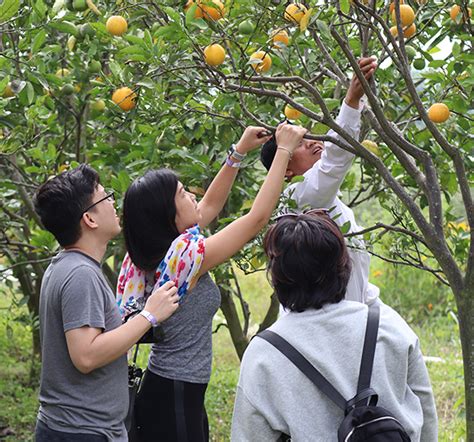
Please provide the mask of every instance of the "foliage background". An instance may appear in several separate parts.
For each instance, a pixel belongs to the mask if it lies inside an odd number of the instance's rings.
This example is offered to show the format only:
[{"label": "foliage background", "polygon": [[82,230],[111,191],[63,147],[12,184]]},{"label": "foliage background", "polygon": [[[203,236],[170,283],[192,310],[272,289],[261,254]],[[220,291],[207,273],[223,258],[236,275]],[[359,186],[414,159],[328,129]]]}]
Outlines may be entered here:
[{"label": "foliage background", "polygon": [[[62,0],[3,0],[0,4],[0,145],[0,239],[4,308],[14,305],[13,315],[33,334],[32,348],[11,313],[5,316],[15,335],[24,336],[18,343],[8,333],[5,339],[16,344],[6,357],[7,375],[22,365],[19,385],[29,385],[21,376],[31,369],[28,378],[34,381],[38,364],[20,365],[38,353],[37,310],[41,278],[50,256],[58,250],[53,237],[43,229],[31,205],[34,189],[48,178],[85,160],[100,171],[102,182],[122,196],[132,179],[152,167],[172,167],[189,187],[199,195],[219,168],[228,146],[237,139],[246,124],[258,122],[272,127],[282,119],[285,101],[306,113],[299,122],[319,135],[331,128],[357,57],[374,53],[380,62],[376,83],[367,91],[372,110],[365,112],[361,137],[379,142],[379,156],[372,155],[356,142],[351,145],[359,157],[344,184],[346,199],[356,209],[369,200],[370,209],[358,210],[368,227],[382,219],[385,227],[365,233],[373,253],[391,261],[427,270],[441,281],[449,279],[454,296],[430,279],[385,266],[379,270],[390,277],[381,285],[387,291],[403,286],[407,294],[396,292],[386,300],[399,307],[413,325],[446,331],[434,352],[446,356],[455,321],[464,314],[461,326],[472,319],[474,281],[472,228],[473,136],[472,87],[474,83],[471,21],[460,14],[454,22],[449,16],[450,4],[440,1],[407,1],[416,11],[417,34],[406,42],[414,49],[414,60],[406,57],[405,41],[390,38],[389,4],[380,0],[362,3],[345,0],[305,2],[314,9],[306,32],[282,19],[287,2],[277,0],[227,1],[225,18],[217,22],[193,19],[193,7],[185,15],[182,1],[145,2],[100,0],[82,12],[69,10]],[[253,285],[246,292],[227,282],[235,276],[228,265],[214,273],[223,293],[225,315],[237,352],[241,355],[257,317],[259,324],[267,319],[265,314],[248,315],[259,302],[252,297]],[[255,153],[241,173],[224,213],[211,229],[217,229],[249,208],[263,175]],[[124,113],[109,100],[114,90],[126,85],[139,94],[136,109]],[[202,48],[217,41],[228,50],[224,65],[211,70],[203,61]],[[113,284],[124,250],[121,237],[112,243],[103,269]],[[272,69],[266,77],[256,76],[248,63],[254,50],[265,50],[272,56]],[[452,118],[435,129],[427,119],[425,110],[436,101],[448,104]],[[236,262],[246,271],[260,267],[262,259],[257,240],[243,251]],[[121,37],[112,37],[105,29],[106,19],[114,13],[128,17],[129,31]],[[273,47],[270,32],[284,26],[291,35],[290,46]],[[470,343],[474,335],[467,327],[461,329],[466,367],[474,364]],[[233,361],[222,385],[234,386],[236,373]],[[249,19],[255,28],[251,34],[241,34],[238,24]],[[415,204],[410,211],[399,199],[405,194]],[[16,391],[15,383],[6,375],[5,391]],[[20,402],[28,407],[32,400],[28,389]],[[425,321],[433,316],[443,319],[425,327]],[[447,408],[463,408],[456,397]],[[334,32],[338,32],[346,46],[337,43]],[[428,222],[413,221],[415,212]],[[468,369],[466,387],[473,383]],[[469,422],[474,423],[474,406],[471,410]],[[247,314],[236,313],[239,304]],[[218,348],[229,346],[218,339]],[[288,78],[303,78],[308,84]],[[222,327],[217,336],[227,335]],[[428,316],[420,318],[420,308]],[[462,0],[464,11],[470,5]],[[430,334],[426,339],[438,343]],[[454,360],[460,356],[453,348]]]}]

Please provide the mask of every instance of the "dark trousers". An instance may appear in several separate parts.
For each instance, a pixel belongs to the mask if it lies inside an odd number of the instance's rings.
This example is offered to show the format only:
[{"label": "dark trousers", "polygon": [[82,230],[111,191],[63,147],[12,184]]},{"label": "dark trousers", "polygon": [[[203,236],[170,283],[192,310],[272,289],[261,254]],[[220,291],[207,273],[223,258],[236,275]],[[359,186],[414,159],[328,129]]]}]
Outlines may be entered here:
[{"label": "dark trousers", "polygon": [[204,398],[207,384],[197,384],[167,379],[154,374],[147,370],[135,402],[135,416],[140,442],[207,442],[209,438],[209,429],[207,416],[204,405]]},{"label": "dark trousers", "polygon": [[37,420],[35,434],[35,442],[107,442],[107,437],[101,435],[87,434],[75,432],[76,433],[71,433],[56,431],[49,428],[46,424],[39,420]]}]

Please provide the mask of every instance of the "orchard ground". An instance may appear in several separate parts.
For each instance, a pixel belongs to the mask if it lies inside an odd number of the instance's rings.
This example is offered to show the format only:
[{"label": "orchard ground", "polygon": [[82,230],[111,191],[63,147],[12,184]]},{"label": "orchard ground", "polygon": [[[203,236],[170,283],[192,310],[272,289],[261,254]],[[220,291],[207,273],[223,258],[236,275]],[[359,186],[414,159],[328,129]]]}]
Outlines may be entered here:
[{"label": "orchard ground", "polygon": [[[410,324],[419,336],[424,354],[430,358],[427,364],[435,394],[440,424],[440,441],[465,441],[463,390],[463,372],[458,329],[454,312],[454,302],[448,288],[441,285],[430,275],[413,269],[396,267],[373,258],[371,269],[371,281],[380,287],[383,301],[394,307]],[[10,431],[15,432],[6,441],[31,441],[38,404],[37,399],[37,389],[38,377],[30,378],[31,366],[31,338],[26,307],[7,308],[11,297],[0,291],[0,400],[2,404],[0,411],[0,437]],[[229,441],[234,395],[239,373],[239,362],[226,327],[220,327],[214,338],[214,357],[213,372],[206,398],[206,405],[211,427],[211,441]],[[250,305],[252,322],[257,323],[263,320],[271,292],[264,270],[254,274],[242,277],[240,283]],[[214,329],[224,320],[220,310],[215,318]],[[142,352],[140,362],[143,367],[146,363],[146,353]]]}]

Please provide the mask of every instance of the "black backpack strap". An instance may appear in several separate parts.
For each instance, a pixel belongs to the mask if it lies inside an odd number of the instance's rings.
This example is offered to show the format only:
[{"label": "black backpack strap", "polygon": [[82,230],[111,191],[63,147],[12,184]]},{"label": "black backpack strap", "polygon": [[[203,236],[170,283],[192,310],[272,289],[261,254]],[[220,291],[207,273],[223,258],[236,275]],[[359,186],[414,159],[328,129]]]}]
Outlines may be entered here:
[{"label": "black backpack strap", "polygon": [[297,350],[283,338],[279,335],[269,330],[265,330],[256,335],[271,344],[287,357],[298,369],[302,371],[304,375],[310,379],[312,383],[318,387],[320,391],[324,394],[340,408],[345,411],[346,409],[346,400],[318,370]]},{"label": "black backpack strap", "polygon": [[357,391],[358,396],[362,391],[370,388],[371,379],[378,332],[380,312],[379,304],[371,304],[368,309],[368,314],[366,330],[363,351],[361,361]]}]

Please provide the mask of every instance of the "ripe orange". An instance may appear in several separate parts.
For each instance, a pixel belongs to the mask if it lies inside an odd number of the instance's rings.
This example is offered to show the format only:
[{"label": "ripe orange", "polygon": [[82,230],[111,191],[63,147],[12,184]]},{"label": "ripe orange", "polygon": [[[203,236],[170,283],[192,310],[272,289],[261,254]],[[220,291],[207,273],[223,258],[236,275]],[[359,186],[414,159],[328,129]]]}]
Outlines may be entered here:
[{"label": "ripe orange", "polygon": [[202,10],[202,14],[205,19],[215,21],[220,19],[224,17],[225,11],[224,4],[219,0],[208,0],[204,2],[200,2],[198,7]]},{"label": "ripe orange", "polygon": [[259,59],[263,61],[260,63],[251,63],[252,66],[255,71],[259,73],[266,72],[271,68],[272,62],[270,55],[263,51],[258,51],[254,53],[253,53],[250,58],[253,59]]},{"label": "ripe orange", "polygon": [[[194,16],[195,19],[198,19],[203,17],[203,13],[202,9],[198,6],[195,11]],[[185,6],[184,9],[186,11],[196,3],[192,0],[188,0],[188,1]]]},{"label": "ripe orange", "polygon": [[428,110],[428,116],[431,121],[435,123],[442,123],[444,122],[448,119],[450,115],[450,111],[448,107],[443,103],[434,103]]},{"label": "ripe orange", "polygon": [[217,66],[221,65],[224,61],[226,54],[225,49],[219,44],[214,44],[207,46],[204,50],[205,61],[208,65],[213,66]]},{"label": "ripe orange", "polygon": [[[403,34],[405,38],[409,38],[413,36],[416,32],[416,25],[413,23],[412,25],[408,27],[403,30]],[[396,26],[394,26],[390,28],[390,32],[395,38],[398,34],[398,31]]]},{"label": "ripe orange", "polygon": [[[415,14],[412,8],[408,5],[402,4],[404,5],[400,5],[400,14],[401,22],[403,27],[409,26],[414,23],[415,18]],[[392,13],[392,20],[395,24],[396,22],[396,17],[395,10],[393,10]]]},{"label": "ripe orange", "polygon": [[125,18],[121,16],[110,16],[106,23],[106,30],[111,34],[115,36],[120,36],[124,34],[127,30],[128,28],[128,24]]},{"label": "ripe orange", "polygon": [[302,115],[302,113],[298,110],[289,105],[286,105],[284,109],[284,113],[286,117],[290,120],[295,120],[299,119]]},{"label": "ripe orange", "polygon": [[278,49],[282,47],[282,45],[287,46],[289,45],[290,40],[288,34],[286,30],[278,30],[273,34],[272,39],[274,44],[273,45],[274,48],[278,48]]},{"label": "ripe orange", "polygon": [[123,87],[118,89],[113,93],[112,97],[112,101],[120,107],[123,111],[129,111],[134,108],[136,104],[135,101],[137,96],[129,87]]},{"label": "ripe orange", "polygon": [[[391,16],[394,10],[395,4],[394,2],[393,2],[391,2],[389,8],[389,12]],[[404,4],[404,0],[399,0],[399,4],[401,5]]]},{"label": "ripe orange", "polygon": [[284,14],[284,18],[288,21],[299,24],[304,15],[306,14],[307,10],[306,6],[301,3],[292,3],[287,6]]},{"label": "ripe orange", "polygon": [[[452,20],[456,22],[457,20],[457,18],[460,13],[463,15],[462,20],[463,21],[465,22],[466,21],[466,17],[464,17],[464,14],[462,10],[461,11],[461,6],[457,5],[455,5],[451,8],[450,12],[450,16]],[[471,8],[468,8],[468,11],[469,17],[472,17],[472,12]]]}]

